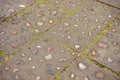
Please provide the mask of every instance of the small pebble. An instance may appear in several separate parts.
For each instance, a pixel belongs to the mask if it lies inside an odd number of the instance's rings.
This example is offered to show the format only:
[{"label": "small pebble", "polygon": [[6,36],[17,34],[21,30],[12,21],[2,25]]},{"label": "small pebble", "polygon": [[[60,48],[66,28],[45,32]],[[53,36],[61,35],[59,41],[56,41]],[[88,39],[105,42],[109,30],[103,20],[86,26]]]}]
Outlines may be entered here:
[{"label": "small pebble", "polygon": [[65,27],[66,26],[70,25],[68,23],[64,23]]},{"label": "small pebble", "polygon": [[96,22],[98,22],[98,19],[96,19]]},{"label": "small pebble", "polygon": [[7,71],[11,68],[8,67],[4,67],[4,70]]},{"label": "small pebble", "polygon": [[11,43],[10,45],[14,48],[18,47],[17,46],[17,43]]},{"label": "small pebble", "polygon": [[110,18],[112,18],[112,16],[110,15],[107,16]]},{"label": "small pebble", "polygon": [[19,79],[19,77],[17,76],[14,77],[17,79]]},{"label": "small pebble", "polygon": [[56,67],[57,70],[60,70],[60,67]]},{"label": "small pebble", "polygon": [[37,54],[37,50],[33,50],[32,53],[33,54]]},{"label": "small pebble", "polygon": [[92,50],[91,53],[92,56],[96,56],[97,55],[97,51],[96,50]]},{"label": "small pebble", "polygon": [[102,42],[98,42],[98,46],[103,48],[107,48],[108,46],[108,45]]},{"label": "small pebble", "polygon": [[14,68],[12,72],[15,73],[19,70],[18,68]]},{"label": "small pebble", "polygon": [[88,77],[85,77],[84,80],[89,80]]},{"label": "small pebble", "polygon": [[88,36],[91,36],[93,34],[90,32],[88,32]]},{"label": "small pebble", "polygon": [[72,74],[70,74],[70,78],[73,78],[71,79],[75,78],[75,76],[72,72]]},{"label": "small pebble", "polygon": [[68,39],[71,39],[71,36],[68,36]]},{"label": "small pebble", "polygon": [[70,78],[73,78],[71,79],[75,78],[75,76],[72,72],[72,74],[70,74]]},{"label": "small pebble", "polygon": [[23,57],[25,57],[25,54],[22,54]]},{"label": "small pebble", "polygon": [[84,70],[87,68],[83,63],[79,63],[79,69]]},{"label": "small pebble", "polygon": [[47,54],[49,55],[45,56],[45,59],[48,60],[52,59],[52,55],[51,54]]},{"label": "small pebble", "polygon": [[12,13],[12,12],[16,11],[13,9],[9,9],[8,12]]},{"label": "small pebble", "polygon": [[38,13],[37,12],[37,17],[41,17],[45,15],[44,14]]},{"label": "small pebble", "polygon": [[33,58],[28,58],[29,61],[33,60],[31,59]]},{"label": "small pebble", "polygon": [[51,70],[47,70],[47,73],[53,75],[55,73]]},{"label": "small pebble", "polygon": [[61,53],[64,53],[66,51],[62,50],[61,49]]},{"label": "small pebble", "polygon": [[28,26],[31,26],[31,24],[27,22],[26,25],[26,26],[30,27]]},{"label": "small pebble", "polygon": [[40,80],[40,78],[42,77],[38,76],[37,75],[36,80]]},{"label": "small pebble", "polygon": [[17,33],[17,31],[13,31],[12,33],[11,31],[11,34],[16,35]]},{"label": "small pebble", "polygon": [[35,69],[37,67],[33,66],[32,65],[32,69]]},{"label": "small pebble", "polygon": [[39,32],[40,31],[36,29],[35,32]]},{"label": "small pebble", "polygon": [[101,27],[102,26],[98,26],[99,30]]},{"label": "small pebble", "polygon": [[76,49],[80,48],[80,45],[76,45],[74,46]]},{"label": "small pebble", "polygon": [[109,57],[107,57],[107,62],[111,63],[112,61],[113,60]]},{"label": "small pebble", "polygon": [[23,8],[27,7],[24,5],[19,5],[19,7]]},{"label": "small pebble", "polygon": [[66,59],[61,59],[58,61],[62,62],[66,61]]},{"label": "small pebble", "polygon": [[37,22],[38,25],[41,26],[43,25],[43,22]]},{"label": "small pebble", "polygon": [[47,49],[48,51],[52,51],[53,49],[53,47],[48,47]]},{"label": "small pebble", "polygon": [[49,23],[52,24],[53,22],[53,20],[49,20]]},{"label": "small pebble", "polygon": [[117,29],[112,29],[112,32],[115,32],[116,30]]},{"label": "small pebble", "polygon": [[55,11],[51,11],[51,15],[55,16],[57,13],[57,11],[53,10]]},{"label": "small pebble", "polygon": [[97,72],[96,75],[97,78],[103,79],[105,76],[102,72]]},{"label": "small pebble", "polygon": [[41,48],[41,46],[37,46],[37,48]]},{"label": "small pebble", "polygon": [[72,53],[72,55],[75,55],[75,53]]},{"label": "small pebble", "polygon": [[2,35],[6,33],[6,31],[1,31],[0,34]]}]

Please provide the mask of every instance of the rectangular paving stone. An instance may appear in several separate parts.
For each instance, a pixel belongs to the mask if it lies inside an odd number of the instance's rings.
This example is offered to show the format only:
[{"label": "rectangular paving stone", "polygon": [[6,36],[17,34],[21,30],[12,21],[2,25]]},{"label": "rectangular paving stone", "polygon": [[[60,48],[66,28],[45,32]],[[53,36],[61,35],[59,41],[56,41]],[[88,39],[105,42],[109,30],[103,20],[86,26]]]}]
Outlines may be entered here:
[{"label": "rectangular paving stone", "polygon": [[0,17],[4,18],[7,17],[11,16],[13,13],[17,12],[22,9],[31,4],[36,1],[34,0],[1,0],[0,3]]},{"label": "rectangular paving stone", "polygon": [[71,67],[67,70],[62,73],[64,74],[62,74],[60,79],[58,80],[117,80],[117,78],[109,73],[100,68],[92,63],[87,61],[88,60],[84,60],[86,59],[84,58],[79,57],[81,58],[79,59],[75,62],[73,63]]},{"label": "rectangular paving stone", "polygon": [[[51,79],[55,73],[62,69],[62,67],[70,61],[73,57],[73,55],[68,51],[61,46],[45,38],[41,38],[41,39],[35,42],[35,43],[28,47],[24,50],[22,52],[18,53],[15,55],[10,57],[10,58],[6,63],[2,65],[2,79],[9,80],[13,79],[16,80],[35,80],[40,77],[40,79],[45,80],[53,80]],[[8,68],[10,69],[6,71],[6,68]]]},{"label": "rectangular paving stone", "polygon": [[45,31],[56,24],[56,23],[61,22],[61,20],[65,17],[66,13],[61,11],[58,9],[51,6],[49,6],[47,2],[42,2],[37,5],[26,11],[23,15],[25,16],[25,20],[29,22],[32,26],[42,31]]},{"label": "rectangular paving stone", "polygon": [[80,9],[74,14],[61,23],[54,27],[49,31],[47,32],[48,34],[53,36],[53,37],[58,39],[59,40],[60,40],[66,44],[70,45],[73,48],[79,50],[81,50],[86,47],[85,46],[89,44],[92,39],[105,27],[107,23],[111,21],[115,18],[119,11],[119,10],[113,8],[103,4],[96,2],[92,1],[84,7]]},{"label": "rectangular paving stone", "polygon": [[103,64],[108,67],[119,73],[120,71],[120,26],[119,28],[120,24],[120,20],[118,20],[120,19],[116,20],[114,24],[110,29],[105,35],[106,36],[104,36],[99,40],[88,50],[87,55],[91,56],[93,58],[102,64]]},{"label": "rectangular paving stone", "polygon": [[21,46],[25,44],[30,40],[33,39],[37,34],[38,36],[38,32],[34,31],[31,27],[25,19],[24,21],[24,16],[20,15],[15,17],[9,21],[5,22],[4,24],[0,25],[0,50],[2,50],[8,54],[10,54],[20,47]]},{"label": "rectangular paving stone", "polygon": [[104,2],[113,6],[120,8],[120,1],[118,0],[98,0]]},{"label": "rectangular paving stone", "polygon": [[48,0],[49,3],[53,4],[53,5],[62,9],[64,10],[62,11],[70,11],[74,10],[74,9],[82,4],[86,3],[88,0],[73,0],[75,1],[71,0]]}]

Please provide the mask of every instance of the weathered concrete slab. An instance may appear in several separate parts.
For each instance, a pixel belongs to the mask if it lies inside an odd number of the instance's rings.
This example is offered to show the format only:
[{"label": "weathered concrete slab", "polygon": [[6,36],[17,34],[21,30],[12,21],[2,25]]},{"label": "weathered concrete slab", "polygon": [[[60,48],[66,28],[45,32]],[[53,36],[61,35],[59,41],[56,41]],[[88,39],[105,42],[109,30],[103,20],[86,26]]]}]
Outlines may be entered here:
[{"label": "weathered concrete slab", "polygon": [[31,27],[25,19],[24,21],[24,16],[17,16],[15,17],[9,21],[4,23],[5,24],[0,25],[0,50],[2,50],[7,53],[9,54],[13,52],[21,46],[25,44],[25,43],[33,38],[35,38],[33,37],[39,33],[34,31],[29,27]]},{"label": "weathered concrete slab", "polygon": [[61,21],[61,19],[63,19],[66,14],[65,12],[60,11],[60,10],[53,7],[54,6],[50,6],[46,3],[42,2],[40,3],[34,7],[29,10],[27,10],[24,14],[26,21],[27,21],[34,27],[41,31],[45,31],[56,24],[57,23]]},{"label": "weathered concrete slab", "polygon": [[62,69],[62,67],[70,61],[73,56],[71,53],[71,52],[68,51],[59,45],[45,38],[42,38],[42,39],[36,42],[27,48],[23,51],[10,58],[8,62],[5,63],[2,67],[2,79],[5,80],[12,80],[10,79],[18,80],[16,79],[21,80],[37,80],[40,76],[40,79],[47,80],[53,80],[51,79],[55,73]]},{"label": "weathered concrete slab", "polygon": [[89,0],[73,0],[75,1],[71,0],[49,0],[47,1],[53,5],[53,6],[58,7],[62,9],[64,10],[62,11],[71,11],[75,9],[77,7],[87,2]]},{"label": "weathered concrete slab", "polygon": [[87,45],[88,45],[91,40],[105,27],[107,23],[111,21],[115,18],[119,11],[119,10],[112,8],[100,3],[96,3],[92,1],[90,3],[83,8],[79,10],[77,11],[79,12],[77,12],[67,19],[53,28],[49,31],[48,30],[48,34],[49,34],[58,39],[74,48],[74,49],[81,50]]},{"label": "weathered concrete slab", "polygon": [[11,16],[11,14],[12,14],[19,11],[20,10],[31,4],[35,2],[35,0],[1,0],[0,3],[0,17],[4,17],[3,18]]},{"label": "weathered concrete slab", "polygon": [[105,35],[104,37],[99,40],[99,41],[95,43],[96,44],[92,46],[89,50],[87,54],[95,59],[102,64],[103,64],[108,67],[114,70],[119,73],[120,71],[120,26],[119,28],[120,24],[119,25],[120,21],[120,20],[116,20],[115,23]]},{"label": "weathered concrete slab", "polygon": [[104,2],[113,6],[120,8],[120,1],[118,0],[98,0]]},{"label": "weathered concrete slab", "polygon": [[83,58],[79,58],[81,59],[78,59],[78,61],[74,63],[73,64],[70,69],[64,72],[63,73],[61,79],[58,80],[116,80],[118,79],[114,76],[106,72],[92,63],[87,61]]}]

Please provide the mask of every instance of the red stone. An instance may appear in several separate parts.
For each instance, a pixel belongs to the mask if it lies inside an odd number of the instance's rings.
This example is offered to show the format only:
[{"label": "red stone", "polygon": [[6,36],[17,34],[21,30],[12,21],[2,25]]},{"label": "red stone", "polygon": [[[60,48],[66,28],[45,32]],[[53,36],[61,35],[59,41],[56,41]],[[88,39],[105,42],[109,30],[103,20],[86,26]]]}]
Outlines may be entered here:
[{"label": "red stone", "polygon": [[108,45],[102,42],[98,42],[98,46],[103,48],[107,48],[108,46]]}]

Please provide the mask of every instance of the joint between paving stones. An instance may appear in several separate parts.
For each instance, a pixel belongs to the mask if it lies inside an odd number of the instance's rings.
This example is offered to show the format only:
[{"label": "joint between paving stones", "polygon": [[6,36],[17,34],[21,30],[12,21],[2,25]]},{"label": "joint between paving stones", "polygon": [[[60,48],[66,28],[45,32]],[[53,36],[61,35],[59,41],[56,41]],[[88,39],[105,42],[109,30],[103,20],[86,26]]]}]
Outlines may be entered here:
[{"label": "joint between paving stones", "polygon": [[104,4],[113,8],[117,8],[116,9],[120,10],[120,8],[112,5],[104,2],[100,0],[92,0],[98,2],[102,4]]}]

